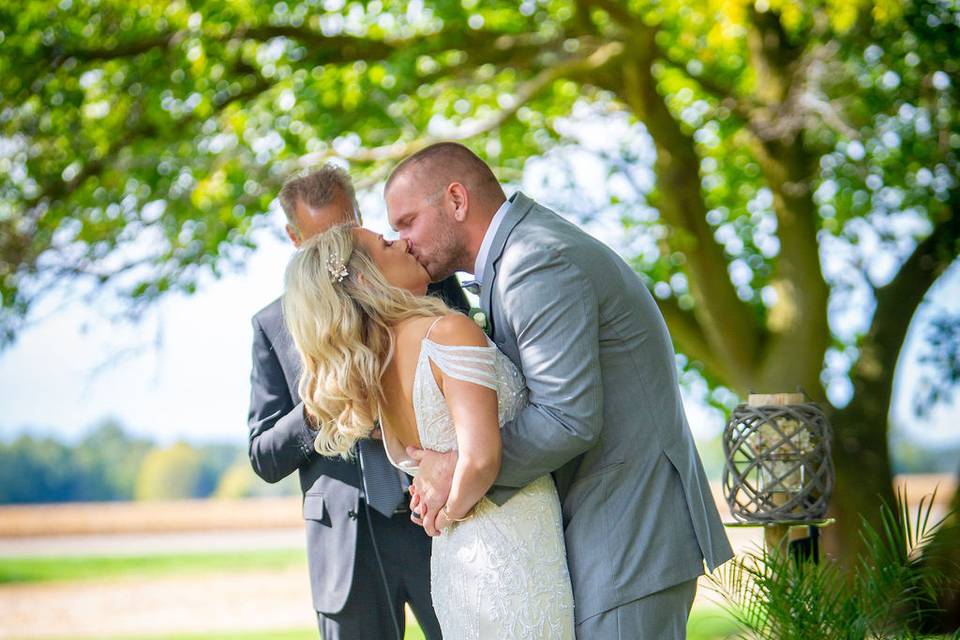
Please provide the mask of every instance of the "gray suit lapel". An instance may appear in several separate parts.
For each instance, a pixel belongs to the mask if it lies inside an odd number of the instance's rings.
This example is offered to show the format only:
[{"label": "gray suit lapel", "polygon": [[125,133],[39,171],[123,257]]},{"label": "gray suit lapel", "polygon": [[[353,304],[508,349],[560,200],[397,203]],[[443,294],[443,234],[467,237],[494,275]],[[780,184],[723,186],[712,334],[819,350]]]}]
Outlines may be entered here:
[{"label": "gray suit lapel", "polygon": [[497,266],[507,240],[511,232],[533,206],[534,202],[521,192],[517,192],[513,197],[512,202],[496,232],[484,265],[480,296],[481,300],[481,309],[486,316],[489,328],[488,333],[492,336],[494,331],[491,300],[493,285],[496,275]]}]

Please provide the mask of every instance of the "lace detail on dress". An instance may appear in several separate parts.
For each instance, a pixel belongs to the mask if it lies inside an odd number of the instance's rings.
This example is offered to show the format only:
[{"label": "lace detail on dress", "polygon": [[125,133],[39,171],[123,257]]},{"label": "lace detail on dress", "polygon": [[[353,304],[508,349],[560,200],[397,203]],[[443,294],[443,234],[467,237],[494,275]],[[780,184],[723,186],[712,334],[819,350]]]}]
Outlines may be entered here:
[{"label": "lace detail on dress", "polygon": [[[551,477],[545,475],[525,487],[500,508],[485,498],[477,505],[474,518],[447,528],[433,543],[431,574],[433,602],[445,637],[460,640],[500,639],[547,640],[572,640],[574,636],[573,596],[566,561],[559,500]],[[457,447],[454,423],[430,367],[431,360],[445,375],[497,390],[500,426],[512,419],[526,402],[525,382],[513,363],[488,340],[488,347],[455,347],[438,344],[424,337],[414,379],[413,402],[422,447],[446,452]],[[400,463],[404,471],[415,473],[416,469]]]}]

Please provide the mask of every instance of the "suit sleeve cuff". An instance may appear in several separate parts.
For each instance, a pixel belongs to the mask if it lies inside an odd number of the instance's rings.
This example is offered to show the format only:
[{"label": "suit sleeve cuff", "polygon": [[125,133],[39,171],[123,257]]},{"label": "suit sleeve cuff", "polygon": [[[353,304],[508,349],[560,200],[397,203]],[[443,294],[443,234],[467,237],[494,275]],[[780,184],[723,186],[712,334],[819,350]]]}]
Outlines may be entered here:
[{"label": "suit sleeve cuff", "polygon": [[297,434],[300,450],[305,459],[309,460],[318,455],[314,448],[314,443],[316,436],[316,431],[311,429],[305,418],[303,401],[301,401],[294,408],[294,409],[280,419],[280,422],[284,422],[288,433]]}]

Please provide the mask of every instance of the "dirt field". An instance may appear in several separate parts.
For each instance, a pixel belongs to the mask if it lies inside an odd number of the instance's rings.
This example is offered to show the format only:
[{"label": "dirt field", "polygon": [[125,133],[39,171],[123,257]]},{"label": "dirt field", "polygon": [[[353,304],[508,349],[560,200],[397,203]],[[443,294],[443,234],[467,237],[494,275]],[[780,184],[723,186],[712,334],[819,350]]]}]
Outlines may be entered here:
[{"label": "dirt field", "polygon": [[0,538],[89,534],[118,534],[131,533],[286,528],[302,526],[301,500],[295,497],[236,500],[194,500],[159,502],[118,502],[9,506],[0,506]]}]

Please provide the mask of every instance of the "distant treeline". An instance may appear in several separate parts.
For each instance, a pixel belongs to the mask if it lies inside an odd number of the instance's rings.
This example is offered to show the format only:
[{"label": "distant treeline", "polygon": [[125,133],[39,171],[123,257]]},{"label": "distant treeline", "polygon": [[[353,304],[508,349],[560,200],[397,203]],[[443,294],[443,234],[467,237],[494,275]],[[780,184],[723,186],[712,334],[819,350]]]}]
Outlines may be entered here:
[{"label": "distant treeline", "polygon": [[244,446],[240,444],[194,444],[182,442],[164,446],[145,438],[130,435],[116,422],[106,422],[91,430],[75,444],[68,444],[50,436],[36,436],[26,433],[6,442],[0,442],[0,504],[61,502],[171,499],[276,495],[294,495],[298,489],[295,475],[276,485],[267,484],[253,473]]},{"label": "distant treeline", "polygon": [[[275,485],[268,484],[253,473],[244,444],[194,444],[183,441],[163,446],[150,439],[131,435],[115,422],[106,422],[94,428],[75,444],[68,444],[54,437],[23,434],[10,441],[0,443],[0,504],[87,501],[141,500],[221,497],[232,498],[275,495],[296,495],[299,489],[296,474]],[[960,464],[960,445],[925,448],[909,442],[893,441],[890,448],[895,473],[956,473]],[[725,460],[718,437],[697,443],[708,475],[713,480],[720,480]]]}]

